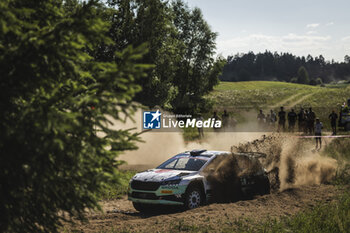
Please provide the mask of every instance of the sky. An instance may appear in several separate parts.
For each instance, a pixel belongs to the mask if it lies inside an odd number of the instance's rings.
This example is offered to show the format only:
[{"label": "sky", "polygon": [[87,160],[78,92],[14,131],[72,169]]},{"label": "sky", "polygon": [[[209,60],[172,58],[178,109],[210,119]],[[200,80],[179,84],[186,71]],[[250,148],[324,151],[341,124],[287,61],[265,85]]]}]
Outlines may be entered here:
[{"label": "sky", "polygon": [[204,17],[213,31],[218,33],[217,44],[217,54],[225,56],[252,51],[256,53],[268,50],[274,52],[289,52],[299,56],[306,56],[310,54],[314,57],[322,54],[326,60],[344,61],[344,55],[350,55],[350,0],[288,0],[243,0],[239,1],[235,0],[184,0],[191,7],[197,7],[201,9]]}]

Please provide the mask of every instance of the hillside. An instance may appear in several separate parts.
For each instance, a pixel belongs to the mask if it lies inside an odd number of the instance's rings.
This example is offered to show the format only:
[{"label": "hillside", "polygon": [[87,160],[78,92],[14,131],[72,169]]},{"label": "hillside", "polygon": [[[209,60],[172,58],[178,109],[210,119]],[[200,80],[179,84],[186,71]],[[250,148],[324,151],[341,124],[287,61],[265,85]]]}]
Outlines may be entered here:
[{"label": "hillside", "polygon": [[242,115],[245,111],[256,112],[260,109],[263,109],[265,113],[271,109],[278,111],[281,106],[283,106],[288,110],[295,108],[297,112],[300,107],[309,108],[307,107],[312,107],[317,115],[323,121],[328,125],[328,114],[334,109],[337,113],[340,107],[350,96],[350,85],[326,85],[325,87],[270,81],[248,81],[246,82],[222,82],[217,86],[211,94],[207,96],[214,104],[214,109],[220,113],[225,109],[236,117],[240,121],[242,121]]}]

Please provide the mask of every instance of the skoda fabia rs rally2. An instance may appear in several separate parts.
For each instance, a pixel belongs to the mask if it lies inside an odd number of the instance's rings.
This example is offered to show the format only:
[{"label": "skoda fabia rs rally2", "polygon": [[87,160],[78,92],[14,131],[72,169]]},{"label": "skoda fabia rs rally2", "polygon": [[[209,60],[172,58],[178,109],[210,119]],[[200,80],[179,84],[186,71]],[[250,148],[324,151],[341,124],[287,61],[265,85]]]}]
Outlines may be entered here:
[{"label": "skoda fabia rs rally2", "polygon": [[128,191],[128,199],[131,200],[136,210],[141,211],[149,210],[154,205],[175,205],[182,206],[187,209],[197,208],[201,205],[215,201],[232,201],[258,194],[262,195],[270,193],[270,183],[266,172],[258,159],[264,154],[246,153],[234,153],[221,151],[194,150],[178,154],[161,164],[157,168],[138,173],[131,179]]}]

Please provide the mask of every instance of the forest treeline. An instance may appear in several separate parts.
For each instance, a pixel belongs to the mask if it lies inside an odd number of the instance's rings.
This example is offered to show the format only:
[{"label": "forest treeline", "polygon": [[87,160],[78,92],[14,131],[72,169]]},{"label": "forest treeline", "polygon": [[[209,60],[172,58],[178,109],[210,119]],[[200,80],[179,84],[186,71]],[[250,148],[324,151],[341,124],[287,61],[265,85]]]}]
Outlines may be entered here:
[{"label": "forest treeline", "polygon": [[190,113],[201,111],[206,105],[204,97],[216,85],[224,63],[223,59],[214,60],[216,33],[212,32],[198,8],[191,9],[183,1],[137,0],[80,1],[76,0],[0,0],[0,154],[0,232],[59,232],[64,221],[84,219],[86,210],[97,208],[102,193],[109,187],[117,187],[122,175],[117,166],[123,163],[115,158],[125,150],[136,149],[135,142],[141,139],[134,131],[108,127],[112,120],[121,124],[130,119],[140,103],[148,107],[159,106],[175,112]]},{"label": "forest treeline", "polygon": [[220,80],[225,81],[242,81],[265,80],[271,80],[311,84],[313,85],[323,83],[328,83],[334,81],[350,79],[350,58],[347,54],[344,58],[344,62],[340,62],[328,61],[321,55],[314,57],[310,55],[303,57],[296,56],[290,53],[281,53],[266,51],[263,53],[256,53],[251,52],[244,54],[239,54],[227,57],[227,63],[224,67]]}]

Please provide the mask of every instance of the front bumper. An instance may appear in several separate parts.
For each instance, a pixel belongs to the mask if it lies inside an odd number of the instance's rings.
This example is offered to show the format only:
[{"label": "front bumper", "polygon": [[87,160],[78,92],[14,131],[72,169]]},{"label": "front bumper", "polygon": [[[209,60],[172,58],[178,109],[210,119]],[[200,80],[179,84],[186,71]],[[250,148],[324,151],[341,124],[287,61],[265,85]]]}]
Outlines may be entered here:
[{"label": "front bumper", "polygon": [[153,191],[149,191],[143,190],[133,189],[129,186],[128,196],[128,200],[139,203],[152,204],[175,205],[183,205],[184,201],[184,197],[183,197],[186,190],[187,185],[173,185],[171,186],[160,186],[157,190]]},{"label": "front bumper", "polygon": [[183,205],[183,202],[174,201],[162,200],[154,200],[140,199],[136,198],[128,197],[128,201],[129,200],[133,202],[139,203],[152,204],[170,205]]}]

